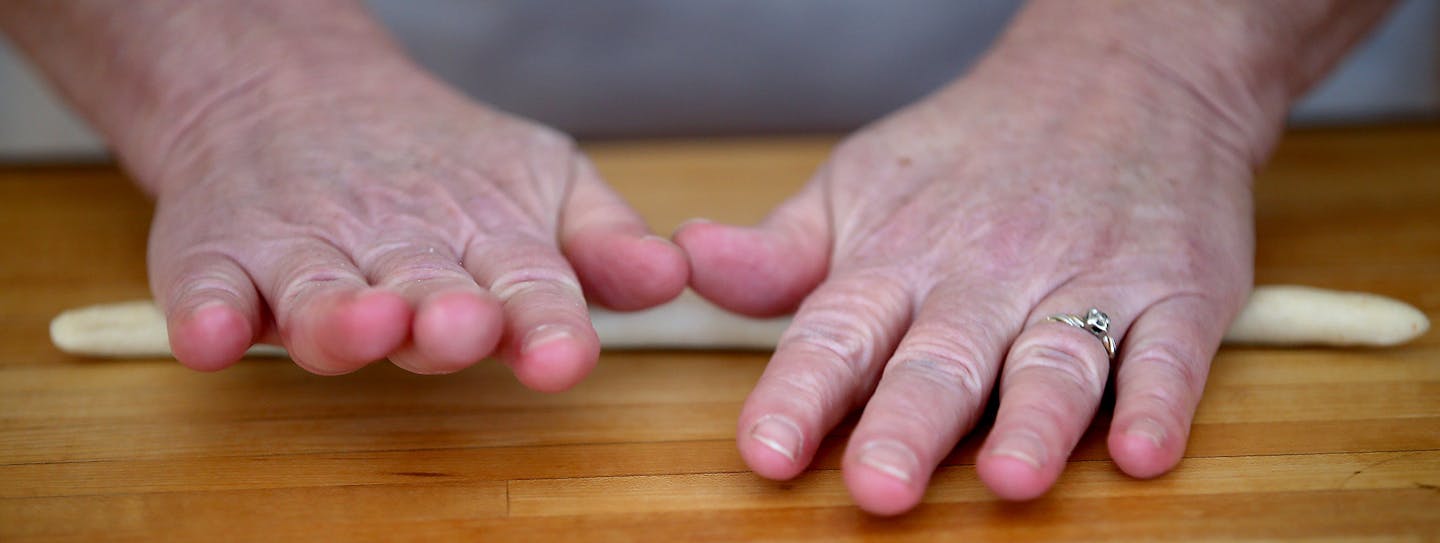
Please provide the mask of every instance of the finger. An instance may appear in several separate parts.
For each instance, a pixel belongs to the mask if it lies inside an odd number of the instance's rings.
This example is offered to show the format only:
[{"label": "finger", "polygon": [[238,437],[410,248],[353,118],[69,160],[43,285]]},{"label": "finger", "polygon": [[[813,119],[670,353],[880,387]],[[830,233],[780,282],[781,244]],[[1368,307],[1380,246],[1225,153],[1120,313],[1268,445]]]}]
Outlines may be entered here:
[{"label": "finger", "polygon": [[598,358],[600,347],[598,338],[590,322],[584,298],[578,280],[566,261],[548,240],[511,237],[490,239],[469,248],[464,257],[464,267],[501,301],[506,324],[501,348],[502,356],[522,383],[535,390],[553,392],[567,389],[575,384],[592,369]]},{"label": "finger", "polygon": [[459,258],[446,244],[421,236],[412,236],[403,241],[383,243],[363,252],[362,268],[375,286],[400,294],[414,310],[414,318],[409,332],[410,341],[388,356],[393,363],[412,372],[424,374],[450,373],[471,365],[492,353],[499,341],[504,326],[499,300],[477,285],[474,279],[460,264]]},{"label": "finger", "polygon": [[573,265],[584,291],[600,304],[619,310],[644,309],[673,299],[683,291],[689,278],[689,263],[684,253],[673,242],[652,234],[640,216],[600,179],[592,164],[584,158],[578,158],[575,167],[574,184],[562,214],[560,238],[564,253]]},{"label": "finger", "polygon": [[691,267],[691,285],[700,295],[729,310],[752,316],[774,316],[791,311],[825,278],[831,241],[822,194],[818,184],[813,182],[798,194],[779,206],[757,227],[737,227],[702,221],[690,221],[677,231],[674,238],[689,256]]},{"label": "finger", "polygon": [[213,371],[225,368],[239,360],[254,342],[262,329],[262,303],[251,279],[237,262],[222,253],[199,252],[174,263],[163,257],[156,257],[153,276],[155,281],[153,289],[167,317],[168,333],[172,352],[181,363],[196,370]]},{"label": "finger", "polygon": [[317,240],[307,240],[263,253],[274,256],[258,263],[251,269],[268,270],[268,274],[258,278],[267,301],[272,308],[280,335],[292,359],[300,366],[316,374],[331,375],[350,372],[382,358],[400,346],[407,337],[412,316],[411,308],[402,297],[392,292],[372,288],[351,259],[331,244]]},{"label": "finger", "polygon": [[830,279],[807,299],[780,341],[769,365],[745,403],[737,426],[737,441],[742,457],[757,474],[774,479],[786,479],[796,476],[809,464],[821,439],[867,394],[883,361],[887,358],[909,320],[912,306],[908,291],[897,282],[879,273]]},{"label": "finger", "polygon": [[1136,309],[1118,293],[1102,289],[1062,287],[1037,305],[1027,319],[1028,323],[1011,347],[1003,367],[996,421],[977,458],[977,471],[982,481],[998,495],[1010,500],[1025,500],[1038,497],[1051,487],[1062,471],[1071,452],[1094,417],[1109,377],[1110,360],[1102,342],[1089,332],[1071,325],[1048,320],[1048,315],[1073,314],[1084,320],[1090,307],[1100,307],[1110,318],[1108,334],[1118,342]]},{"label": "finger", "polygon": [[1205,385],[1211,362],[1227,326],[1238,309],[1201,296],[1182,296],[1167,299],[1150,307],[1136,320],[1123,345],[1116,377],[1116,406],[1108,441],[1110,455],[1124,472],[1136,477],[1147,478],[1157,476],[1174,467],[1184,452],[1191,423]]},{"label": "finger", "polygon": [[933,470],[980,417],[1001,356],[1024,316],[1018,305],[995,296],[997,289],[950,285],[936,288],[927,297],[914,322],[892,356],[847,446],[843,463],[844,479],[853,497],[862,508],[876,514],[897,514],[913,508],[920,501]]}]

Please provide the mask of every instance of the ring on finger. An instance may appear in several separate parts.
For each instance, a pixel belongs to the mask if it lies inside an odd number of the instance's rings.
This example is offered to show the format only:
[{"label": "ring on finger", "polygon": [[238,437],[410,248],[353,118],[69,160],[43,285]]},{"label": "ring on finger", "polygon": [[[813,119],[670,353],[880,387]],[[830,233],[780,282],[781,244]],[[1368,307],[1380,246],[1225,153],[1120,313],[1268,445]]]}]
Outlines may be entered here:
[{"label": "ring on finger", "polygon": [[1057,314],[1049,316],[1048,320],[1059,322],[1085,330],[1100,340],[1109,358],[1113,361],[1117,348],[1116,340],[1107,333],[1110,322],[1108,315],[1095,308],[1090,308],[1084,316],[1069,314]]}]

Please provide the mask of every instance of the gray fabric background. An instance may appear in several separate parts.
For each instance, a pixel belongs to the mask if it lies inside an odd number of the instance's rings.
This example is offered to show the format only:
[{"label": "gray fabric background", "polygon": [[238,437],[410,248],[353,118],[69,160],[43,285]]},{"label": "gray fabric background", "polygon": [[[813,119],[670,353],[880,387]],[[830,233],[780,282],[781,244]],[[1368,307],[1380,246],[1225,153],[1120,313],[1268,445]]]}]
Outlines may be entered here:
[{"label": "gray fabric background", "polygon": [[[420,62],[477,98],[583,136],[616,136],[849,130],[924,94],[963,72],[998,34],[1019,3],[1006,0],[608,0],[600,3],[569,0],[369,0],[370,7]],[[1440,114],[1440,0],[1405,0],[1383,28],[1293,112],[1297,122],[1330,122]],[[0,159],[25,160],[93,155],[104,151],[101,143],[47,92],[29,67],[0,44]]]},{"label": "gray fabric background", "polygon": [[579,134],[645,134],[820,130],[851,128],[919,97],[955,77],[996,37],[1016,7],[1009,1],[904,0],[881,2],[870,0],[610,0],[602,2],[559,0],[469,2],[458,0],[370,0],[374,11],[392,26],[413,55],[447,79],[488,102]]}]

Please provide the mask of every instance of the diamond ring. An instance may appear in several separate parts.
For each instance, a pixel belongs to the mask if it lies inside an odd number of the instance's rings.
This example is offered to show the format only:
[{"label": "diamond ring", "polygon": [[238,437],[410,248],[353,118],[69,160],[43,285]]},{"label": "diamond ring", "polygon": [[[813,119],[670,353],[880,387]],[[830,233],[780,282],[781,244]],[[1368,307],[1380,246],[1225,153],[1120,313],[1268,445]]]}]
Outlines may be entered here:
[{"label": "diamond ring", "polygon": [[1058,314],[1049,316],[1048,320],[1059,322],[1082,329],[1090,333],[1100,340],[1109,358],[1113,360],[1117,349],[1116,342],[1108,333],[1110,319],[1106,314],[1095,308],[1091,308],[1084,317],[1071,314]]}]

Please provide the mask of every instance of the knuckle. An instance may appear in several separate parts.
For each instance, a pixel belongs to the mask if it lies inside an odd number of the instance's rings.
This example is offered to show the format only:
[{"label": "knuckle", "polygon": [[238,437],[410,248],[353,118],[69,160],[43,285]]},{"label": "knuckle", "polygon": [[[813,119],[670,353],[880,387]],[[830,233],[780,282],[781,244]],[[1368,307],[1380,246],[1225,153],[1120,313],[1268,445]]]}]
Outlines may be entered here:
[{"label": "knuckle", "polygon": [[284,307],[289,306],[307,293],[322,287],[339,283],[349,279],[349,275],[337,269],[329,263],[312,263],[296,267],[283,281],[283,287],[279,290],[278,305]]},{"label": "knuckle", "polygon": [[562,131],[543,125],[535,125],[534,144],[539,148],[553,153],[570,154],[577,152],[578,144],[572,136]]},{"label": "knuckle", "polygon": [[220,271],[211,269],[196,271],[186,276],[179,281],[174,290],[175,298],[190,297],[210,293],[221,293],[234,297],[241,297],[240,286],[236,284],[232,277]]},{"label": "knuckle", "polygon": [[474,281],[460,266],[458,260],[448,247],[438,243],[428,244],[403,241],[380,244],[368,249],[358,261],[363,269],[374,270],[372,279],[388,285],[403,285],[441,280],[460,281]]},{"label": "knuckle", "polygon": [[815,367],[808,367],[776,376],[770,397],[780,400],[798,412],[817,417],[821,414],[849,408],[853,396],[851,392],[855,389],[849,371],[836,362]]},{"label": "knuckle", "polygon": [[453,265],[441,262],[428,261],[408,263],[390,271],[382,278],[384,283],[394,285],[405,285],[441,281],[471,281],[470,277],[459,270]]},{"label": "knuckle", "polygon": [[175,266],[168,267],[169,271],[155,284],[165,286],[155,290],[173,299],[197,295],[208,292],[220,292],[239,297],[241,288],[249,283],[248,277],[236,275],[240,266],[227,256],[215,253],[200,252],[185,257]]},{"label": "knuckle", "polygon": [[528,180],[536,178],[548,178],[570,168],[572,158],[578,154],[578,144],[571,136],[555,129],[526,121],[519,128],[522,134],[514,140],[513,145],[521,146],[517,151],[509,154],[510,160],[494,165],[502,167],[497,173],[502,174],[502,179],[519,180]]},{"label": "knuckle", "polygon": [[939,349],[927,346],[914,346],[908,348],[904,354],[897,354],[896,361],[886,368],[887,374],[904,375],[929,383],[939,388],[948,396],[964,398],[982,398],[986,391],[984,373],[979,369],[980,359],[974,356],[965,356],[953,349]]},{"label": "knuckle", "polygon": [[[1097,341],[1092,337],[1077,338],[1067,333],[1062,339],[1050,338],[1025,344],[1015,351],[1007,368],[1007,376],[1027,371],[1043,371],[1055,376],[1087,393],[1098,394],[1102,392],[1108,379],[1108,359]],[[1086,344],[1081,345],[1082,338]]]},{"label": "knuckle", "polygon": [[1143,412],[1147,416],[1172,422],[1179,427],[1187,427],[1193,414],[1198,396],[1189,393],[1183,384],[1173,381],[1145,382],[1136,390],[1129,390],[1122,394],[1120,402],[1116,408],[1116,418],[1120,417],[1122,412]]},{"label": "knuckle", "polygon": [[899,324],[893,316],[904,313],[904,309],[896,306],[904,297],[883,283],[861,280],[852,280],[813,294],[802,308],[796,321],[781,340],[779,347],[818,352],[843,362],[857,379],[872,372]]},{"label": "knuckle", "polygon": [[1161,339],[1155,339],[1136,345],[1132,351],[1127,354],[1125,363],[1129,371],[1143,371],[1158,377],[1151,381],[1152,390],[1146,393],[1162,396],[1157,399],[1169,404],[1182,402],[1181,393],[1192,397],[1198,395],[1203,389],[1209,361],[1173,341]]},{"label": "knuckle", "polygon": [[351,276],[328,262],[311,262],[313,263],[302,264],[293,269],[286,278],[286,282],[289,288],[302,288],[320,284],[333,283],[347,279]]},{"label": "knuckle", "polygon": [[582,289],[574,275],[566,270],[550,266],[537,265],[512,270],[501,274],[492,281],[489,288],[493,294],[503,301],[508,301],[517,296],[533,294],[552,294],[573,299],[583,299]]},{"label": "knuckle", "polygon": [[[986,395],[985,385],[980,373],[973,365],[959,362],[945,361],[927,358],[907,358],[891,365],[890,375],[902,376],[905,389],[903,393],[889,396],[897,418],[905,422],[896,424],[902,426],[921,426],[926,433],[917,435],[936,435],[941,432],[972,424]],[[917,381],[926,385],[915,386]]]},{"label": "knuckle", "polygon": [[789,327],[777,346],[777,357],[799,357],[807,364],[800,371],[788,372],[784,378],[788,385],[820,405],[838,407],[860,397],[862,390],[870,386],[877,368],[902,323],[897,315],[905,314],[903,290],[895,289],[889,283],[876,281],[865,277],[851,277],[830,284],[813,294],[801,309],[795,322]]},{"label": "knuckle", "polygon": [[396,270],[406,267],[416,266],[429,268],[452,269],[458,265],[458,260],[448,245],[430,240],[443,239],[428,235],[409,235],[398,241],[386,242],[374,245],[356,255],[357,264],[364,269]]},{"label": "knuckle", "polygon": [[393,266],[400,260],[413,258],[428,251],[422,251],[411,242],[397,240],[377,243],[364,250],[357,253],[356,258],[358,264],[366,268]]},{"label": "knuckle", "polygon": [[855,313],[829,308],[806,311],[804,321],[793,326],[782,345],[799,348],[813,349],[858,366],[872,355],[877,334],[866,318]]},{"label": "knuckle", "polygon": [[864,340],[822,324],[788,336],[778,347],[778,352],[790,356],[800,353],[805,358],[805,365],[783,375],[782,382],[806,403],[821,406],[838,406],[854,397],[868,380],[864,378],[866,363]]},{"label": "knuckle", "polygon": [[[1075,405],[1061,397],[1052,397],[1041,401],[1013,407],[1014,411],[1007,421],[1021,421],[1022,425],[1037,436],[1052,436],[1057,432],[1068,433],[1077,426],[1077,422],[1088,422],[1091,412],[1082,406]],[[1084,425],[1080,424],[1080,430],[1083,431]]]},{"label": "knuckle", "polygon": [[1160,385],[1150,387],[1140,392],[1134,397],[1135,401],[1128,408],[1132,410],[1146,410],[1147,414],[1154,417],[1158,414],[1164,415],[1160,418],[1176,421],[1182,421],[1181,426],[1186,426],[1189,419],[1189,415],[1193,410],[1187,403],[1181,400],[1181,396],[1173,386]]},{"label": "knuckle", "polygon": [[[970,403],[948,398],[940,398],[918,394],[897,394],[886,397],[883,403],[883,409],[867,408],[862,424],[890,435],[899,436],[908,436],[917,441],[948,441],[943,437],[971,425],[976,417]],[[927,445],[918,449],[929,449]]]}]

